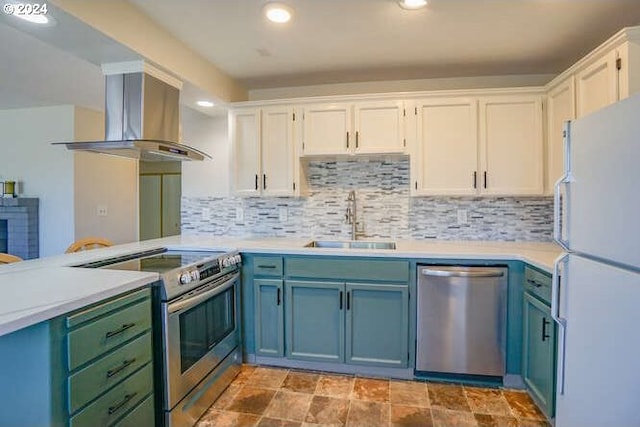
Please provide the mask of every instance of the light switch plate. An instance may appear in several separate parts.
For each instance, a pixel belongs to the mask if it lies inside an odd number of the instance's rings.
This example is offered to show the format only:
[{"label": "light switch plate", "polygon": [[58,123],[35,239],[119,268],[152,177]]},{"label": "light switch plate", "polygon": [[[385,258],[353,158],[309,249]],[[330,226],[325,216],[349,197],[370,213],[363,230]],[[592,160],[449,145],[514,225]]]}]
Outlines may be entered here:
[{"label": "light switch plate", "polygon": [[244,212],[242,207],[236,207],[235,214],[235,219],[237,223],[245,221],[244,220]]},{"label": "light switch plate", "polygon": [[201,212],[201,218],[202,220],[206,220],[210,219],[211,212],[209,208],[203,208]]}]

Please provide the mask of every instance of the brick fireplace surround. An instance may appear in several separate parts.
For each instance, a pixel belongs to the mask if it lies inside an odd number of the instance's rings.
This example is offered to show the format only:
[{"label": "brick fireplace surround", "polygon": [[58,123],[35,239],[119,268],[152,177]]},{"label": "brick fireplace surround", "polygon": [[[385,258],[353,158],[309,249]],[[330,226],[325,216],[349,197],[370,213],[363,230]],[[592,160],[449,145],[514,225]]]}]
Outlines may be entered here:
[{"label": "brick fireplace surround", "polygon": [[20,257],[24,259],[31,259],[39,257],[39,235],[38,224],[39,198],[0,198],[0,243],[4,247],[6,241],[6,252]]}]

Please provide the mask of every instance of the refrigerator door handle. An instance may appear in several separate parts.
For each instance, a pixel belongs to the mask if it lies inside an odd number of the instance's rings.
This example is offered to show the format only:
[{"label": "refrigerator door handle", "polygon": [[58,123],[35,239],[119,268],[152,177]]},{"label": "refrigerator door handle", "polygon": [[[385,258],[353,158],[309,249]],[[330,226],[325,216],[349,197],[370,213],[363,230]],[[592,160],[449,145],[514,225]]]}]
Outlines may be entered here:
[{"label": "refrigerator door handle", "polygon": [[573,181],[571,170],[571,161],[570,157],[571,149],[571,121],[566,121],[564,125],[563,135],[564,163],[564,175],[555,183],[554,192],[554,224],[553,231],[554,239],[564,250],[569,250],[569,239],[563,239],[562,232],[562,217],[564,212],[565,219],[567,216],[566,214],[569,207],[566,203],[561,210],[561,189],[563,185],[568,184]]},{"label": "refrigerator door handle", "polygon": [[554,264],[554,269],[552,281],[551,304],[551,316],[558,325],[558,352],[557,385],[557,389],[560,395],[564,395],[564,389],[565,383],[564,379],[565,373],[565,343],[566,327],[567,323],[565,319],[561,317],[559,312],[560,286],[560,266],[566,263],[569,253],[565,253],[558,258],[557,258]]}]

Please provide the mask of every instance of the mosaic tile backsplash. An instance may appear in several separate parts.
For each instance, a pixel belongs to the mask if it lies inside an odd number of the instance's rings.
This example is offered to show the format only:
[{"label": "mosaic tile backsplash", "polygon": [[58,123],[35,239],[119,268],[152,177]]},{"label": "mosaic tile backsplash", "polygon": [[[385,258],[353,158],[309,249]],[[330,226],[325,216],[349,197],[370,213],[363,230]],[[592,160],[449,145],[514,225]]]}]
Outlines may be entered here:
[{"label": "mosaic tile backsplash", "polygon": [[[409,180],[409,160],[390,160],[310,162],[307,169],[310,192],[308,196],[300,198],[278,197],[228,197],[182,198],[182,234],[206,234],[245,237],[251,236],[350,239],[351,226],[345,222],[345,213],[348,206],[347,197],[351,189],[357,192],[358,216],[363,226],[363,238],[528,241],[551,241],[553,224],[553,197],[410,197]],[[461,209],[467,211],[468,223],[458,225],[458,213]],[[243,221],[236,221],[236,208],[242,208]]]}]

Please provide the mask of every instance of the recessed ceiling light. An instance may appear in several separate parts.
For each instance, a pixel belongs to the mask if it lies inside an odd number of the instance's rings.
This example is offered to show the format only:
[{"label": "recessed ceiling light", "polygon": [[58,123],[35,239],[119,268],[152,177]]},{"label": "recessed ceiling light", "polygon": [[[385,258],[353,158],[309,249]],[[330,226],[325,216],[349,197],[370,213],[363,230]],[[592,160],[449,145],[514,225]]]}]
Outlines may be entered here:
[{"label": "recessed ceiling light", "polygon": [[287,5],[282,3],[267,3],[264,7],[264,12],[266,17],[271,21],[277,23],[285,23],[289,21],[292,17],[293,13],[293,9]]},{"label": "recessed ceiling light", "polygon": [[214,103],[210,101],[202,100],[198,101],[197,100],[197,105],[203,107],[213,107],[214,105]]},{"label": "recessed ceiling light", "polygon": [[399,0],[398,3],[402,8],[410,10],[414,10],[419,9],[426,6],[427,4],[427,0]]}]

